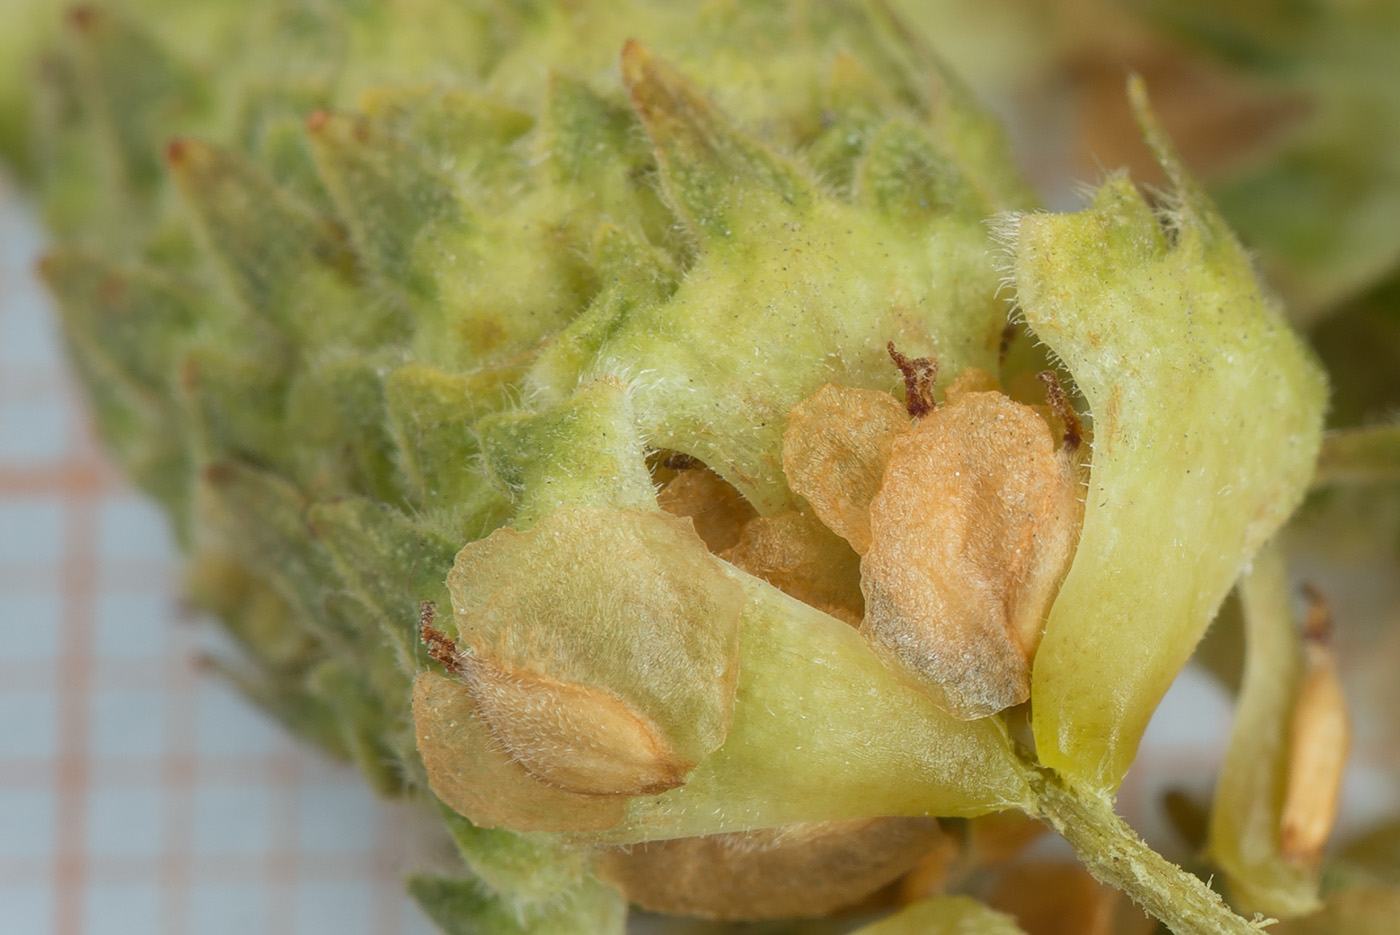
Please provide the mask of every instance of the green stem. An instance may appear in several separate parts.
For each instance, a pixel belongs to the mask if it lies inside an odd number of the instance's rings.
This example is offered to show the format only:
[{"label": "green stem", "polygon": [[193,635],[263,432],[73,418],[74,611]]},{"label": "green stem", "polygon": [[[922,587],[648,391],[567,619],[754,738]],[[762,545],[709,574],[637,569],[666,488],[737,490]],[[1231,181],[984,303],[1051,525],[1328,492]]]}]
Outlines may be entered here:
[{"label": "green stem", "polygon": [[1028,764],[1027,778],[1037,799],[1038,817],[1066,839],[1094,877],[1123,891],[1144,909],[1164,923],[1176,935],[1258,935],[1265,922],[1249,922],[1232,911],[1217,894],[1203,882],[1153,851],[1113,810],[1111,798],[1070,788],[1059,775],[1045,768]]},{"label": "green stem", "polygon": [[1400,483],[1400,424],[1388,424],[1358,429],[1331,431],[1325,436],[1312,486],[1315,489],[1328,486],[1394,483]]}]

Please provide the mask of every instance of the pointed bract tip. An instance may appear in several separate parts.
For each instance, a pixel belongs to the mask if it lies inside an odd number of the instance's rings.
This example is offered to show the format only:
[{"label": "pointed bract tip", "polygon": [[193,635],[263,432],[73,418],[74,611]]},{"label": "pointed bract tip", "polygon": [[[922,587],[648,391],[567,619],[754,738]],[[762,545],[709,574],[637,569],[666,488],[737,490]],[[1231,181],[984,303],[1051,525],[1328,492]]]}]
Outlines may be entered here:
[{"label": "pointed bract tip", "polygon": [[206,483],[217,486],[222,486],[234,481],[234,467],[226,462],[217,462],[209,465],[203,470],[203,478]]},{"label": "pointed bract tip", "polygon": [[69,8],[66,15],[67,23],[75,30],[81,32],[88,32],[98,24],[103,13],[100,9],[95,6],[87,4],[79,4]]},{"label": "pointed bract tip", "polygon": [[186,163],[191,154],[192,141],[182,138],[175,138],[168,142],[165,149],[165,157],[167,164],[173,168],[178,168]]},{"label": "pointed bract tip", "polygon": [[621,64],[624,81],[629,87],[641,80],[643,73],[654,57],[648,48],[635,39],[628,39],[623,45],[621,53]]},{"label": "pointed bract tip", "polygon": [[165,161],[169,169],[178,176],[191,177],[207,172],[219,162],[217,149],[200,140],[186,137],[177,137],[167,143],[164,150]]},{"label": "pointed bract tip", "polygon": [[1173,191],[1180,196],[1194,190],[1195,184],[1187,172],[1183,161],[1175,149],[1152,107],[1145,80],[1139,73],[1131,72],[1127,79],[1127,93],[1130,105],[1142,136],[1157,162],[1167,177]]},{"label": "pointed bract tip", "polygon": [[622,75],[634,109],[653,136],[659,131],[659,125],[675,121],[686,110],[693,109],[683,86],[683,80],[668,68],[645,46],[635,40],[629,40],[623,47],[621,62]]},{"label": "pointed bract tip", "polygon": [[369,122],[364,118],[354,115],[341,114],[326,110],[317,110],[309,115],[306,122],[307,131],[316,142],[331,145],[337,144],[342,145],[353,143],[369,143],[371,134]]}]

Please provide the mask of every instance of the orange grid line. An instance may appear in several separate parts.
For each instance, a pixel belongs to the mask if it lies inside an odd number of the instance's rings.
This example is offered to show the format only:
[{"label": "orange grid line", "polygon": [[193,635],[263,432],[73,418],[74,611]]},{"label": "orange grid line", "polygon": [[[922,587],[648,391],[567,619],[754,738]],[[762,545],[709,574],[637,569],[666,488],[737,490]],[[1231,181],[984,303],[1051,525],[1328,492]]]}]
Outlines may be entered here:
[{"label": "orange grid line", "polygon": [[62,637],[59,664],[59,752],[56,780],[58,808],[57,848],[54,865],[55,935],[81,935],[83,928],[83,895],[86,867],[85,837],[90,729],[90,684],[94,664],[92,643],[94,595],[97,561],[93,546],[96,534],[96,499],[86,490],[65,502]]}]

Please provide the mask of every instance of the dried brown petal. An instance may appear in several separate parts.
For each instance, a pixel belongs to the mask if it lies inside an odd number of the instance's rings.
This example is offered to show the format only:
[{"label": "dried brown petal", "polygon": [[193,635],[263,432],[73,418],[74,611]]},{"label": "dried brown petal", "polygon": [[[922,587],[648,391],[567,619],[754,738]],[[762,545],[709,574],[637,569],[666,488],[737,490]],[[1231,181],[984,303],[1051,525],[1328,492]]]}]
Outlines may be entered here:
[{"label": "dried brown petal", "polygon": [[424,671],[414,680],[413,711],[418,751],[422,757],[432,791],[448,806],[481,827],[508,827],[518,831],[596,831],[610,828],[624,820],[626,801],[625,797],[581,795],[560,790],[533,777],[496,742],[479,714],[470,691],[459,680]]},{"label": "dried brown petal", "polygon": [[875,650],[955,716],[972,719],[994,713],[1029,697],[1029,664],[1038,644],[1045,614],[1070,560],[1082,511],[1072,467],[1045,421],[1030,408],[995,392],[967,394],[926,417],[910,432],[895,438],[881,488],[871,505],[872,546],[861,561],[866,610],[862,631]]},{"label": "dried brown petal", "polygon": [[987,371],[974,367],[964,369],[947,388],[945,393],[946,403],[950,404],[955,402],[963,396],[970,393],[999,391],[1001,388],[997,377]]},{"label": "dried brown petal", "polygon": [[893,439],[911,427],[903,404],[885,392],[828,384],[791,409],[783,446],[783,465],[790,487],[806,499],[823,523],[850,542],[857,552],[863,554],[871,542],[869,506],[880,486]]},{"label": "dried brown petal", "polygon": [[780,516],[755,518],[745,525],[741,538],[733,547],[720,553],[720,557],[747,572],[763,579],[787,594],[857,626],[863,614],[863,600],[860,590],[860,560],[847,542],[835,534],[811,514],[792,512]]},{"label": "dried brown petal", "polygon": [[604,854],[597,869],[602,878],[622,889],[630,901],[653,911],[731,920],[821,916],[860,900],[901,876],[942,839],[936,820],[920,818],[881,818],[846,821],[812,822],[764,830],[653,842]]},{"label": "dried brown petal", "polygon": [[1340,801],[1341,786],[1351,739],[1350,721],[1330,641],[1330,612],[1320,597],[1314,594],[1306,629],[1306,665],[1293,712],[1286,791],[1281,817],[1280,850],[1284,857],[1298,864],[1316,864],[1334,826]]},{"label": "dried brown petal", "polygon": [[662,512],[572,508],[550,513],[525,532],[503,529],[462,549],[449,576],[464,676],[493,735],[518,763],[538,779],[578,793],[644,794],[675,787],[702,758],[722,745],[731,719],[738,673],[738,623],[745,599],[743,589],[705,548],[689,521]]},{"label": "dried brown petal", "polygon": [[503,745],[531,775],[569,792],[598,795],[617,794],[637,795],[658,793],[683,784],[686,768],[654,722],[631,705],[604,690],[528,672],[514,672],[480,661],[468,666],[468,683],[481,715]]},{"label": "dried brown petal", "polygon": [[744,525],[758,514],[735,488],[706,467],[690,467],[682,470],[658,492],[658,503],[663,510],[675,516],[692,518],[697,533],[711,551],[717,553],[738,543]]},{"label": "dried brown petal", "polygon": [[1015,865],[1002,871],[987,898],[988,905],[1014,916],[1027,935],[1112,935],[1117,897],[1116,891],[1097,882],[1081,865],[1065,862],[1039,861]]}]

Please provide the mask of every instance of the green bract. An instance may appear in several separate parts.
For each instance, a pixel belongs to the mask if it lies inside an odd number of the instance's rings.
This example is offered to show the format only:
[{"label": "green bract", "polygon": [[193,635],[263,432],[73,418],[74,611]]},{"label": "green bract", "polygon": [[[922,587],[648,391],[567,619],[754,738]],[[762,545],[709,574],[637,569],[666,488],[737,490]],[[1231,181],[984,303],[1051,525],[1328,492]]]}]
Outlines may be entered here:
[{"label": "green bract", "polygon": [[1075,215],[1029,215],[1014,220],[1005,234],[1018,301],[1029,325],[1070,370],[1094,417],[1094,449],[1079,548],[1048,620],[1032,678],[1039,759],[1098,792],[1115,789],[1133,758],[1147,721],[1250,557],[1293,511],[1308,486],[1320,445],[1327,386],[1318,364],[1256,284],[1246,253],[1185,170],[1148,114],[1141,84],[1133,86],[1147,138],[1173,185],[1167,215],[1159,217],[1125,178],[1112,178],[1099,189],[1089,210]]}]

